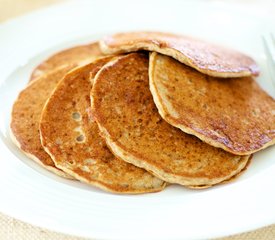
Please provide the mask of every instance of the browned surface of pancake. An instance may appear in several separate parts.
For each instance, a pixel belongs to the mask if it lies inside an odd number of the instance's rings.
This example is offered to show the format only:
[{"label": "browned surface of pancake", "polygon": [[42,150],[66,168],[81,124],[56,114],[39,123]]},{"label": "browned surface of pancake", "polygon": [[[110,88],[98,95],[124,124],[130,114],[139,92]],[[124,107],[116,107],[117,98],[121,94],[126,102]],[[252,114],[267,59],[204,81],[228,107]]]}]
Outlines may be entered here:
[{"label": "browned surface of pancake", "polygon": [[[246,164],[244,168],[242,169],[241,170],[241,171],[234,175],[230,178],[223,181],[219,183],[219,185],[233,182],[237,179],[246,171],[249,166],[251,162],[251,160],[253,156],[254,155],[250,155],[249,159]],[[188,186],[188,188],[195,189],[205,189],[211,187],[211,184],[210,186],[208,185],[197,185],[195,186]]]},{"label": "browned surface of pancake", "polygon": [[52,157],[57,166],[81,181],[91,184],[105,190],[118,193],[137,193],[154,192],[162,190],[166,184],[146,171],[131,164],[125,162],[117,158],[109,151],[104,140],[99,134],[99,130],[96,123],[93,119],[88,117],[90,102],[91,79],[104,64],[108,62],[111,58],[103,58],[83,67],[77,69],[68,74],[60,83],[46,105],[42,115],[40,127],[42,144]]},{"label": "browned surface of pancake", "polygon": [[74,66],[81,65],[91,62],[102,55],[101,50],[100,52],[99,44],[96,42],[87,45],[83,45],[70,48],[57,53],[50,57],[35,68],[31,76],[31,80],[32,80],[49,72],[56,68],[65,64]]},{"label": "browned surface of pancake", "polygon": [[213,185],[228,179],[237,174],[246,166],[249,156],[237,156],[226,152],[221,149],[215,148],[205,143],[193,136],[186,134],[164,121],[158,113],[149,89],[148,68],[148,57],[142,54],[133,53],[120,58],[111,62],[103,67],[95,77],[94,84],[91,94],[92,108],[95,118],[103,135],[112,151],[118,157],[139,167],[144,168],[165,181],[173,183],[177,183],[188,186],[205,185]]},{"label": "browned surface of pancake", "polygon": [[120,53],[143,50],[155,51],[172,57],[183,63],[196,69],[201,72],[211,76],[222,77],[237,77],[255,75],[259,75],[259,70],[257,65],[253,59],[239,52],[227,48],[212,44],[193,38],[169,33],[153,32],[129,32],[127,33],[120,33],[105,37],[100,43],[101,50],[106,54]]},{"label": "browned surface of pancake", "polygon": [[39,128],[39,124],[41,113],[44,106],[51,93],[57,84],[67,72],[71,68],[68,66],[63,66],[50,73],[39,78],[28,85],[19,95],[16,101],[13,106],[11,120],[11,130],[12,138],[16,145],[28,156],[49,170],[57,174],[63,176],[68,177],[70,176],[57,168],[56,168],[54,163],[48,154],[44,150],[41,144],[40,139]]},{"label": "browned surface of pancake", "polygon": [[250,77],[229,79],[226,80],[207,76],[169,57],[156,53],[152,53],[150,58],[150,88],[159,111],[162,117],[171,124],[179,128],[183,131],[194,135],[213,146],[218,147],[235,154],[246,155],[267,147],[275,143],[275,103],[274,99],[261,89],[254,79]]}]

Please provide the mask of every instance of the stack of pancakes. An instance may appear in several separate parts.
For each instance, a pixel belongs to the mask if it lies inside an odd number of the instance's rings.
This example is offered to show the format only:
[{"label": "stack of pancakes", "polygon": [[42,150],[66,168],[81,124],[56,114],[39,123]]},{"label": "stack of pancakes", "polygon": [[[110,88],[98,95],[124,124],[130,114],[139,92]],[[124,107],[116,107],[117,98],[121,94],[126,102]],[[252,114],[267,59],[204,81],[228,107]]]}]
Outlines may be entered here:
[{"label": "stack of pancakes", "polygon": [[179,184],[189,188],[205,188],[234,179],[247,168],[253,153],[270,146],[275,143],[275,100],[262,90],[253,78],[260,73],[253,59],[239,52],[189,37],[157,32],[133,32],[116,34],[106,37],[99,42],[73,48],[57,53],[42,63],[33,71],[30,83],[19,95],[12,108],[11,131],[15,143],[28,156],[49,170],[61,176],[78,180],[115,193],[140,193],[161,191],[170,183]]}]

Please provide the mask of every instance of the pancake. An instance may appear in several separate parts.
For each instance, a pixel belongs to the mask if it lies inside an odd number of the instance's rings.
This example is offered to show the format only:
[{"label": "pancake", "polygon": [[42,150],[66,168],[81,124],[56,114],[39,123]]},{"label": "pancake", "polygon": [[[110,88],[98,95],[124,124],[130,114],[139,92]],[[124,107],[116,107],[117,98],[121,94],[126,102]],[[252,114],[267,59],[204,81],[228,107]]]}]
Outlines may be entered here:
[{"label": "pancake", "polygon": [[60,176],[68,178],[73,178],[61,170],[55,167],[54,163],[50,157],[44,150],[40,142],[39,125],[40,118],[42,110],[46,101],[57,84],[60,79],[64,76],[71,67],[69,66],[63,66],[45,75],[30,83],[19,95],[13,106],[10,126],[11,128],[11,136],[14,143],[29,157],[50,171]]},{"label": "pancake", "polygon": [[237,174],[246,166],[249,156],[237,156],[206,144],[194,136],[183,133],[181,130],[172,126],[162,119],[158,112],[149,89],[148,66],[148,56],[137,53],[133,53],[120,57],[106,65],[99,71],[95,78],[91,96],[92,110],[102,135],[105,139],[112,152],[119,158],[151,172],[156,176],[165,181],[192,187],[197,186],[206,185],[210,186],[221,182],[228,179]]},{"label": "pancake", "polygon": [[74,66],[80,65],[84,65],[90,62],[91,62],[97,58],[102,55],[99,46],[97,42],[86,45],[83,45],[70,48],[57,53],[50,57],[46,60],[36,67],[32,73],[30,80],[31,81],[36,78],[45,74],[64,64]]},{"label": "pancake", "polygon": [[[219,185],[224,184],[225,184],[233,182],[245,172],[249,166],[251,162],[252,156],[254,155],[250,155],[249,159],[246,164],[244,168],[239,172],[230,178],[223,181],[219,183]],[[210,187],[212,186],[206,185],[198,185],[194,186],[188,186],[189,188],[194,189],[205,189]]]},{"label": "pancake", "polygon": [[220,46],[212,44],[193,38],[169,33],[153,32],[130,32],[126,33],[120,33],[105,37],[100,43],[101,50],[106,54],[121,53],[130,52],[140,50],[146,50],[158,52],[170,56],[187,65],[192,67],[205,74],[217,77],[241,77],[255,75],[259,75],[259,69],[254,60],[251,58],[237,51]]},{"label": "pancake", "polygon": [[203,141],[213,146],[218,147],[237,155],[247,155],[256,152],[269,146],[275,143],[275,100],[263,91],[252,77],[236,78],[226,80],[207,76],[169,57],[160,54],[152,53],[150,59],[150,89],[160,114],[167,122],[187,133],[195,135]]},{"label": "pancake", "polygon": [[135,194],[140,193],[160,191],[165,187],[166,183],[142,169],[136,167],[117,158],[109,151],[103,138],[100,137],[98,126],[89,113],[90,101],[91,79],[102,66],[110,60],[110,58],[104,58],[70,72],[59,84],[45,106],[42,116],[40,126],[42,144],[46,150],[52,157],[57,166],[80,181],[93,185],[107,191],[118,193],[131,193]]}]

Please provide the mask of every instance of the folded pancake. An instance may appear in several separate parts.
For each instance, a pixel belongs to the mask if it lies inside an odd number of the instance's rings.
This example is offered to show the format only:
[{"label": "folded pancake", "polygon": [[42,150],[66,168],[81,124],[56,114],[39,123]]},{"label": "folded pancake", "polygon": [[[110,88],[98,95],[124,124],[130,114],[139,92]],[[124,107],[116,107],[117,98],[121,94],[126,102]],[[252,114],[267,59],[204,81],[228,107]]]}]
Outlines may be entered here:
[{"label": "folded pancake", "polygon": [[130,32],[126,33],[120,33],[105,37],[100,43],[101,51],[108,54],[130,52],[140,50],[146,50],[158,52],[172,57],[183,63],[196,69],[201,72],[211,76],[222,77],[239,77],[255,75],[259,75],[259,68],[253,59],[237,51],[220,46],[212,44],[193,38],[169,33],[155,32]]},{"label": "folded pancake", "polygon": [[148,56],[137,53],[133,53],[120,57],[106,65],[99,71],[94,80],[94,84],[91,93],[92,110],[100,130],[108,145],[114,154],[125,161],[147,170],[151,172],[159,178],[171,183],[176,183],[191,187],[198,186],[210,186],[221,182],[228,179],[237,174],[246,166],[249,156],[237,156],[206,144],[194,136],[186,134],[179,129],[172,126],[162,119],[158,112],[149,89],[149,85],[148,70],[149,66]]},{"label": "folded pancake", "polygon": [[125,162],[115,157],[107,147],[105,141],[99,134],[99,130],[95,121],[89,116],[90,100],[90,93],[92,85],[91,80],[100,68],[110,60],[110,58],[103,58],[92,63],[74,70],[67,75],[59,84],[45,106],[42,116],[40,126],[41,138],[43,146],[50,155],[58,167],[79,180],[90,184],[111,192],[120,193],[140,193],[160,191],[165,187],[166,183],[152,175],[148,172],[131,164]]},{"label": "folded pancake", "polygon": [[96,42],[86,45],[82,45],[70,48],[57,53],[50,57],[46,60],[37,66],[32,73],[30,80],[30,81],[51,71],[60,66],[65,65],[63,64],[74,66],[84,65],[90,62],[91,62],[102,55],[102,53],[100,50],[98,42]]},{"label": "folded pancake", "polygon": [[50,171],[55,173],[60,176],[69,178],[73,178],[61,170],[57,168],[51,158],[44,150],[41,144],[39,130],[39,123],[41,115],[42,110],[47,100],[51,94],[56,85],[69,70],[72,66],[63,66],[45,75],[30,83],[19,95],[13,106],[10,126],[11,128],[11,135],[12,139],[17,146],[29,157]]},{"label": "folded pancake", "polygon": [[234,154],[243,155],[247,155],[253,153],[269,146],[275,143],[275,102],[273,98],[263,91],[252,77],[236,78],[226,80],[207,76],[169,57],[156,53],[152,53],[150,57],[150,89],[160,114],[167,122],[187,133],[195,135],[203,141],[213,146],[221,148]]}]

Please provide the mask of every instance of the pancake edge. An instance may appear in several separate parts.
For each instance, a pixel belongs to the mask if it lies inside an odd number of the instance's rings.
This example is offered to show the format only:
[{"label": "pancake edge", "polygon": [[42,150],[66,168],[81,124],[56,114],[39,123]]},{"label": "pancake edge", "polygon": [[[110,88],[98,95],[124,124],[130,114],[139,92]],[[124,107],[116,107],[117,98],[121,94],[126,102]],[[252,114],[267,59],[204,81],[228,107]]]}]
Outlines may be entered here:
[{"label": "pancake edge", "polygon": [[[221,182],[215,185],[220,185],[230,183],[236,181],[237,179],[238,178],[246,171],[250,164],[253,157],[253,155],[250,155],[250,156],[244,167],[245,168],[243,168],[237,173],[230,178]],[[188,188],[193,189],[204,189],[214,186],[212,185],[206,185],[202,186],[196,185],[198,186],[188,186]]]},{"label": "pancake edge", "polygon": [[[153,167],[152,168],[152,164],[148,164],[140,159],[133,154],[129,154],[122,145],[113,140],[106,128],[99,123],[97,119],[97,115],[95,112],[95,103],[93,95],[93,88],[90,95],[91,103],[91,108],[94,116],[97,123],[102,136],[105,140],[107,145],[113,154],[120,159],[146,170],[155,176],[164,181],[170,183],[175,183],[186,186],[208,185],[212,185],[217,184],[230,178],[240,172],[246,165],[250,157],[251,156],[239,156],[242,162],[235,171],[225,177],[220,178],[213,181],[213,179],[203,178],[199,179],[200,184],[196,179],[172,174],[166,172]],[[118,59],[115,60],[108,63],[102,68],[98,71],[94,79],[95,84],[98,78],[97,77],[101,72],[105,68],[113,65]],[[124,56],[120,57],[123,58]]]},{"label": "pancake edge", "polygon": [[97,188],[98,189],[103,190],[107,192],[123,195],[131,194],[138,194],[153,193],[162,191],[166,186],[166,182],[164,181],[160,188],[157,188],[153,190],[152,189],[147,191],[120,191],[114,188],[112,188],[103,182],[94,180],[95,181],[89,181],[81,176],[77,174],[73,171],[69,169],[65,166],[63,164],[59,164],[56,162],[54,157],[49,150],[43,143],[43,138],[40,134],[42,145],[45,151],[50,155],[53,160],[54,164],[66,174],[67,174],[70,176],[74,177],[75,180],[79,180],[81,182]]},{"label": "pancake edge", "polygon": [[254,150],[246,151],[236,151],[219,142],[215,141],[211,138],[204,136],[206,135],[200,134],[191,128],[190,128],[179,123],[177,119],[171,116],[171,115],[164,105],[153,79],[154,65],[155,67],[154,63],[155,59],[158,54],[157,52],[152,52],[149,56],[149,87],[154,100],[154,102],[157,107],[159,113],[163,119],[171,125],[178,128],[184,132],[185,133],[190,134],[195,136],[204,142],[214,147],[219,148],[236,155],[240,155],[243,156],[252,154],[264,149],[275,144],[275,138],[271,141],[268,142],[261,147]]},{"label": "pancake edge", "polygon": [[[145,191],[120,191],[115,188],[112,188],[103,182],[94,180],[95,181],[89,181],[81,176],[77,174],[73,171],[64,166],[65,165],[55,163],[57,167],[61,169],[66,173],[72,176],[77,180],[78,180],[81,182],[97,188],[97,189],[104,190],[104,191],[116,194],[125,195],[129,194],[133,195],[134,194],[138,194],[153,193],[162,191],[166,186],[166,185],[165,181],[161,186],[162,187],[153,190]],[[54,158],[48,150],[47,147],[43,146],[46,152],[53,158]]]},{"label": "pancake edge", "polygon": [[[202,178],[198,179],[187,177],[171,174],[165,172],[160,169],[157,169],[146,163],[141,160],[133,154],[129,154],[123,147],[111,140],[107,130],[99,124],[98,125],[103,137],[106,141],[107,145],[115,156],[123,160],[136,166],[144,169],[151,173],[155,176],[164,181],[170,183],[178,184],[182,185],[186,187],[193,187],[203,185],[207,188],[220,183],[229,179],[240,172],[243,168],[244,169],[251,155],[245,156],[240,156],[240,161],[245,160],[238,167],[235,171],[225,177],[216,179],[214,180],[206,178]],[[199,183],[197,182],[202,181]]]},{"label": "pancake edge", "polygon": [[[92,41],[92,42],[85,44],[76,45],[62,49],[58,51],[53,53],[43,60],[37,65],[35,67],[32,71],[30,76],[29,79],[28,83],[30,83],[35,80],[38,79],[45,74],[49,74],[43,70],[41,70],[41,67],[50,60],[57,55],[76,48],[81,47],[86,47],[90,45],[94,45],[95,47],[97,44],[100,50],[99,43],[99,41]],[[80,65],[82,65],[81,62],[86,62],[86,60],[83,60],[78,63],[72,63],[68,64],[64,63],[60,66],[65,65],[67,65],[75,67],[77,67]],[[50,70],[51,71],[52,71],[60,67],[59,65],[58,67]],[[85,63],[83,66],[86,65]],[[94,57],[97,58],[97,57],[98,56]]]},{"label": "pancake edge", "polygon": [[[10,119],[9,130],[9,134],[12,141],[22,153],[35,162],[39,165],[51,172],[61,177],[74,180],[74,178],[68,174],[63,171],[64,170],[59,169],[56,167],[49,166],[42,163],[38,157],[31,153],[23,150],[21,147],[21,145],[14,134],[11,124],[13,120],[12,114],[13,110],[13,108],[12,107],[12,111],[10,114],[11,118]],[[17,97],[13,104],[17,101],[22,91],[23,92],[27,88],[33,84],[34,84],[41,78],[43,78],[43,76],[41,76],[37,78],[30,82],[27,82],[27,84],[24,89],[21,90],[17,96]],[[56,71],[58,71],[66,67],[68,65],[62,65],[57,68],[49,72],[48,74],[50,74]],[[53,160],[52,160],[54,164],[55,164]]]},{"label": "pancake edge", "polygon": [[[112,188],[103,182],[94,180],[95,181],[89,181],[86,179],[77,174],[73,171],[67,168],[64,164],[60,164],[55,161],[55,157],[53,156],[48,148],[45,143],[43,136],[43,135],[40,131],[40,137],[41,143],[45,151],[49,154],[53,161],[56,166],[63,171],[71,176],[73,176],[75,179],[92,186],[96,187],[101,190],[106,190],[104,191],[123,195],[130,194],[141,194],[159,192],[163,190],[166,186],[166,182],[164,181],[160,188],[150,189],[147,190],[149,191],[144,190],[140,191],[120,191],[114,188]],[[79,66],[69,71],[64,77],[65,78],[66,76],[74,73],[74,71],[78,71],[82,68],[93,63],[102,59],[110,57],[111,59],[110,55],[105,57],[104,56],[94,60],[94,61],[88,64],[83,66]],[[50,99],[52,95],[51,95],[47,100],[43,108],[41,116],[42,117],[44,110]],[[59,84],[61,84],[63,80],[61,80],[57,85],[55,89],[56,89],[57,89]],[[108,62],[104,65],[108,64],[113,61],[111,60],[112,61]],[[93,84],[91,80],[91,90],[92,88],[92,84]],[[112,58],[116,59],[116,56]],[[52,92],[54,93],[55,90]],[[40,130],[40,125],[39,128]]]},{"label": "pancake edge", "polygon": [[[49,166],[44,164],[34,155],[23,150],[22,151],[21,145],[18,141],[13,133],[12,129],[10,128],[9,134],[10,132],[10,137],[13,143],[19,148],[21,152],[27,156],[28,158],[32,160],[39,165],[44,168],[60,177],[66,178],[67,179],[74,180],[76,179],[62,170],[56,167]],[[53,162],[55,165],[54,161]]]},{"label": "pancake edge", "polygon": [[119,47],[108,47],[103,38],[103,40],[99,40],[99,44],[101,51],[105,54],[118,54],[134,52],[142,50],[144,50],[152,52],[157,52],[167,56],[169,56],[177,60],[182,63],[195,69],[200,72],[210,76],[222,78],[232,78],[252,76],[258,76],[259,74],[259,70],[254,73],[250,71],[246,70],[238,71],[239,72],[227,71],[220,71],[220,72],[204,68],[199,67],[190,59],[178,50],[171,47],[161,47],[156,44],[145,42],[135,43],[134,45],[126,44],[122,45]]}]

